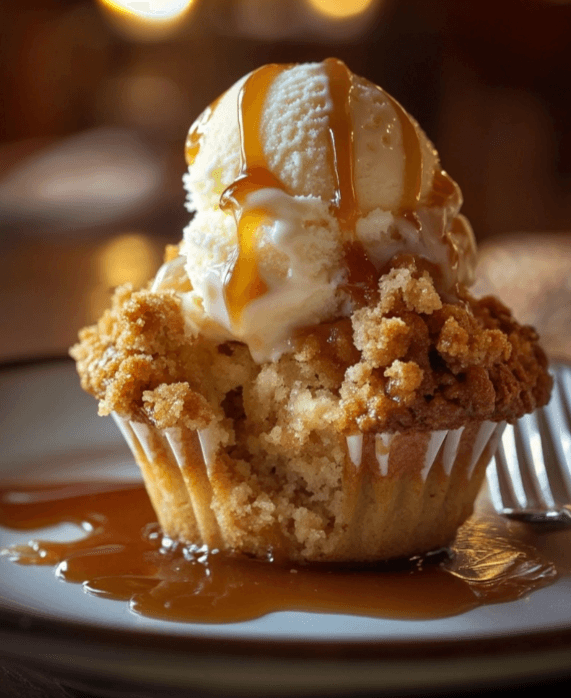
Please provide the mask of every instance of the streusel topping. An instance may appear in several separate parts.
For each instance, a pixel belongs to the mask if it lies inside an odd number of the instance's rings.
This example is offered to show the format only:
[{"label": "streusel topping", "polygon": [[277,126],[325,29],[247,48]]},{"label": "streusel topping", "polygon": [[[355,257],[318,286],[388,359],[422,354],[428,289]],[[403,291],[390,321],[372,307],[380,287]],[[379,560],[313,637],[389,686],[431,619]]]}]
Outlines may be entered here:
[{"label": "streusel topping", "polygon": [[269,444],[283,444],[293,439],[298,445],[307,441],[312,430],[333,426],[343,433],[454,429],[471,420],[512,421],[548,401],[551,384],[546,359],[533,328],[518,325],[506,307],[493,297],[476,300],[465,292],[452,304],[439,294],[428,271],[420,269],[414,259],[408,257],[380,278],[378,303],[355,311],[353,316],[302,331],[297,338],[295,350],[274,362],[255,364],[246,346],[235,341],[222,344],[185,333],[180,297],[173,291],[135,291],[127,285],[116,290],[112,306],[96,325],[82,330],[79,343],[72,349],[84,388],[99,399],[101,415],[112,412],[147,420],[158,427],[220,428],[225,443],[234,442],[239,431],[247,450],[248,434],[254,434]]}]

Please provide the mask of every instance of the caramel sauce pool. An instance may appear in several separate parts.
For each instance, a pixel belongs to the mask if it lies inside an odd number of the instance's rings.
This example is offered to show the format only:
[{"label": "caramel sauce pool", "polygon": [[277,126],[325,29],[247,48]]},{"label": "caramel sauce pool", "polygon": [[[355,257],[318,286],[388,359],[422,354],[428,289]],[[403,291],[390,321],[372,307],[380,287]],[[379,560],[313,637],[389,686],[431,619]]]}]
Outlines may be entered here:
[{"label": "caramel sauce pool", "polygon": [[461,529],[451,552],[396,563],[356,568],[320,565],[308,566],[282,566],[174,544],[162,537],[144,487],[140,484],[103,481],[56,485],[16,486],[0,488],[0,526],[25,531],[62,523],[75,523],[87,533],[83,538],[70,542],[36,541],[7,548],[1,552],[20,564],[56,566],[56,575],[67,582],[81,583],[90,594],[128,602],[133,612],[172,622],[225,623],[251,620],[275,611],[306,611],[408,619],[434,619],[461,613],[478,606],[515,599],[551,582],[558,576],[555,568],[536,547],[508,530],[506,524],[496,516],[477,516]]}]

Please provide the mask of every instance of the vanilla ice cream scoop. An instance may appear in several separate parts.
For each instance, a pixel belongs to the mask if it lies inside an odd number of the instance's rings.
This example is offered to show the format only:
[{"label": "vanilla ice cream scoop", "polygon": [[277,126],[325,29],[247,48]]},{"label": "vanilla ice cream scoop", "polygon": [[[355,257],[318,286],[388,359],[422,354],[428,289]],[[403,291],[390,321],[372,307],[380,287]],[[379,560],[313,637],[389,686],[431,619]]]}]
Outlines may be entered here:
[{"label": "vanilla ice cream scoop", "polygon": [[450,293],[456,284],[471,284],[475,253],[474,237],[467,221],[459,212],[462,200],[459,188],[441,167],[436,150],[413,118],[386,91],[351,73],[340,60],[329,59],[321,63],[265,66],[244,77],[212,104],[191,127],[186,144],[188,171],[184,179],[194,217],[185,230],[181,251],[193,290],[183,296],[190,328],[216,337],[246,342],[256,361],[273,360],[289,348],[296,330],[348,314],[374,297],[379,275],[396,254],[406,253],[425,258],[440,270],[441,283]]}]

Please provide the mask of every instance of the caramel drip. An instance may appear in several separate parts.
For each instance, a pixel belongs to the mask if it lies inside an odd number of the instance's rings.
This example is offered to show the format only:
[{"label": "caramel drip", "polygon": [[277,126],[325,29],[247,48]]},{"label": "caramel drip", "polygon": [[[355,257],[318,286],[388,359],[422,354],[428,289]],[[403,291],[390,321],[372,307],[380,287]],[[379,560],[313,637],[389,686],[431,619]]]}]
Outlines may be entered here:
[{"label": "caramel drip", "polygon": [[71,521],[89,532],[86,537],[71,542],[35,541],[1,551],[19,564],[58,565],[56,573],[64,581],[83,584],[85,591],[98,596],[127,601],[135,613],[176,622],[225,623],[251,620],[276,611],[297,611],[337,613],[386,618],[425,619],[448,617],[489,603],[510,601],[553,582],[557,570],[544,559],[536,547],[546,538],[538,536],[530,542],[520,538],[498,517],[476,517],[460,529],[451,557],[444,554],[371,566],[286,566],[222,554],[199,547],[165,546],[145,489],[137,483],[86,482],[67,485],[12,486],[0,489],[0,525],[22,531]]},{"label": "caramel drip", "polygon": [[331,162],[335,183],[335,189],[331,205],[345,238],[345,263],[348,273],[346,288],[356,306],[361,306],[371,301],[377,293],[377,285],[378,275],[363,246],[356,238],[356,223],[360,215],[354,183],[354,132],[350,106],[352,87],[352,79],[350,71],[344,63],[337,59],[329,58],[323,62],[329,81],[329,88],[333,106],[329,121],[329,134],[331,146]]},{"label": "caramel drip", "polygon": [[404,154],[404,166],[403,191],[399,207],[400,213],[409,214],[414,212],[419,202],[422,188],[423,164],[421,141],[416,128],[411,118],[403,107],[389,94],[378,88],[388,100],[394,109],[401,128],[402,139]]},{"label": "caramel drip", "polygon": [[266,293],[268,289],[259,272],[256,251],[256,240],[259,227],[267,215],[267,211],[261,207],[250,207],[245,205],[248,195],[262,188],[278,188],[284,190],[283,184],[269,171],[264,153],[261,135],[261,121],[264,104],[269,88],[275,79],[288,65],[271,64],[262,67],[249,76],[242,87],[238,99],[238,111],[241,146],[241,163],[239,176],[223,193],[220,200],[220,206],[224,211],[231,210],[236,220],[238,240],[238,250],[236,259],[225,280],[224,295],[229,314],[234,323],[238,323],[244,308],[248,303]]},{"label": "caramel drip", "polygon": [[220,96],[209,105],[195,121],[188,132],[185,144],[185,156],[186,162],[189,167],[193,164],[199,152],[202,137],[205,133],[206,127],[214,112],[221,98]]},{"label": "caramel drip", "polygon": [[429,206],[443,206],[453,197],[458,195],[456,186],[450,176],[443,170],[438,169],[435,170],[432,184],[432,188],[427,202]]},{"label": "caramel drip", "polygon": [[[452,219],[450,226],[449,231],[446,235],[446,241],[449,247],[450,268],[459,279],[460,283],[468,285],[473,282],[475,262],[475,255],[471,244],[472,236],[469,225],[464,217],[460,215]],[[461,260],[464,260],[464,273],[460,275]]]},{"label": "caramel drip", "polygon": [[351,72],[341,60],[329,58],[324,61],[324,66],[329,79],[329,87],[333,106],[329,121],[329,131],[335,188],[332,204],[341,227],[344,231],[354,235],[356,222],[359,216],[359,212],[354,182],[354,133],[350,107],[352,87]]},{"label": "caramel drip", "polygon": [[[262,112],[267,91],[278,74],[291,66],[285,65],[267,65],[251,74],[240,91],[238,109],[241,144],[241,164],[239,177],[222,194],[220,205],[223,210],[231,210],[236,220],[238,239],[238,253],[225,281],[224,295],[229,314],[234,323],[239,323],[243,309],[250,302],[266,293],[268,289],[259,272],[256,256],[256,238],[259,227],[268,213],[263,207],[246,207],[245,203],[248,195],[262,188],[277,188],[285,190],[283,183],[269,171],[265,157],[260,133]],[[345,236],[345,262],[348,272],[346,288],[357,306],[366,304],[377,292],[377,272],[360,243],[356,240],[355,227],[359,214],[354,184],[353,130],[350,110],[351,74],[343,62],[328,58],[324,63],[329,79],[333,105],[329,129],[332,165],[335,181],[335,189],[331,206]]]}]

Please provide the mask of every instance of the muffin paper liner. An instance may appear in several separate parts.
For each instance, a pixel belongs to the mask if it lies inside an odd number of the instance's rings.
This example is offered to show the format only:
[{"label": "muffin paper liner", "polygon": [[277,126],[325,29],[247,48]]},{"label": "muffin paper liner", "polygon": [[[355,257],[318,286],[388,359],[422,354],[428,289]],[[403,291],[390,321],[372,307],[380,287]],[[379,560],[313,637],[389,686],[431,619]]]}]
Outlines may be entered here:
[{"label": "muffin paper liner", "polygon": [[232,485],[224,481],[216,438],[210,428],[194,431],[177,427],[161,430],[145,423],[131,420],[114,413],[114,418],[141,469],[147,490],[165,534],[171,538],[221,549],[236,550],[264,557],[269,549],[281,548],[287,560],[372,560],[424,552],[447,544],[459,526],[471,512],[473,503],[484,477],[486,467],[496,449],[506,424],[487,421],[455,429],[429,432],[361,434],[347,437],[345,467],[343,482],[342,533],[331,536],[331,540],[315,550],[308,548],[300,552],[298,545],[283,540],[283,533],[268,529],[265,544],[243,529],[243,522],[232,501]]},{"label": "muffin paper liner", "polygon": [[[424,482],[438,455],[442,450],[442,464],[445,474],[449,476],[456,459],[461,438],[465,427],[454,430],[444,430],[431,432],[421,472],[421,476]],[[505,427],[505,422],[498,423],[488,421],[482,423],[475,440],[467,478],[472,476],[475,467],[486,446],[490,444],[491,450],[495,451]],[[380,433],[375,435],[375,453],[381,476],[387,476],[390,448],[393,438],[398,434]],[[361,466],[363,443],[363,434],[347,437],[348,454],[355,467]]]}]

